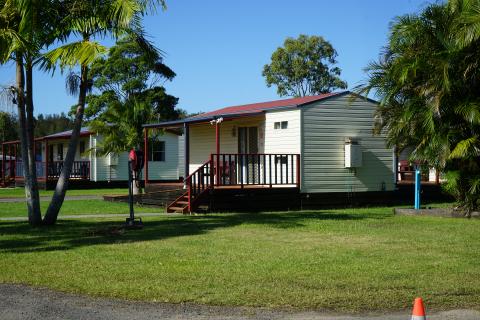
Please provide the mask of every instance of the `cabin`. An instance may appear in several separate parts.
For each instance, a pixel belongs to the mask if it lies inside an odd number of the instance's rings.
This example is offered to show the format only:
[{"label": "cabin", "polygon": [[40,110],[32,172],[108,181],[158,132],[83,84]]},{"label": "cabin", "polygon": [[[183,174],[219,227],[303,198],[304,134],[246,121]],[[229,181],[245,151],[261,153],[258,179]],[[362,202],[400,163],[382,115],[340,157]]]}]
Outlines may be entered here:
[{"label": "cabin", "polygon": [[[106,187],[127,187],[128,175],[128,153],[101,155],[97,153],[102,136],[86,128],[82,128],[69,183],[71,188]],[[147,161],[150,167],[154,169],[148,178],[155,182],[178,181],[184,176],[179,170],[179,162],[183,155],[179,156],[179,145],[183,146],[181,132],[173,130],[159,130],[154,136],[150,137],[149,149],[147,153]],[[53,189],[60,175],[71,135],[71,130],[40,137],[35,139],[35,150],[36,172],[40,188]],[[24,186],[24,179],[23,163],[20,153],[20,141],[9,141],[2,143],[1,181],[3,186]]]},{"label": "cabin", "polygon": [[[253,210],[294,209],[330,202],[350,204],[352,199],[381,200],[383,196],[394,191],[396,186],[398,160],[393,150],[385,146],[384,135],[373,136],[372,129],[377,102],[356,95],[348,91],[334,93],[228,107],[180,120],[145,125],[145,149],[148,150],[149,132],[156,130],[183,130],[183,158],[185,180],[181,195],[167,205],[167,211],[187,213],[202,210]],[[149,179],[152,175],[161,175],[160,169],[145,162],[146,191],[156,191],[159,185]]]}]

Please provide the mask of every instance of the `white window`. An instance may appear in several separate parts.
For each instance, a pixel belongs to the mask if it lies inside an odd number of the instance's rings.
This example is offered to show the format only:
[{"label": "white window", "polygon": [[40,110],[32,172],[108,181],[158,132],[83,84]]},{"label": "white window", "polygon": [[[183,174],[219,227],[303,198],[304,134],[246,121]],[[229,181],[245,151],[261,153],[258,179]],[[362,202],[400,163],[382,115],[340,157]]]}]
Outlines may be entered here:
[{"label": "white window", "polygon": [[288,121],[282,121],[280,122],[275,122],[274,124],[274,128],[275,130],[280,129],[287,129],[288,127]]}]

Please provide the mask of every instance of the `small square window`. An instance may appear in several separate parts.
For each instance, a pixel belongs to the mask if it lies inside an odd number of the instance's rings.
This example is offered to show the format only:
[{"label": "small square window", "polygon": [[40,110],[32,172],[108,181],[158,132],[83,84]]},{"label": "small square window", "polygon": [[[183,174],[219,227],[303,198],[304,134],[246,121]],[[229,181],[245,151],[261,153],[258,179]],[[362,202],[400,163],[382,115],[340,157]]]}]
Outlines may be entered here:
[{"label": "small square window", "polygon": [[280,129],[287,129],[288,127],[288,121],[284,121],[280,122],[274,122],[274,128],[275,130]]}]

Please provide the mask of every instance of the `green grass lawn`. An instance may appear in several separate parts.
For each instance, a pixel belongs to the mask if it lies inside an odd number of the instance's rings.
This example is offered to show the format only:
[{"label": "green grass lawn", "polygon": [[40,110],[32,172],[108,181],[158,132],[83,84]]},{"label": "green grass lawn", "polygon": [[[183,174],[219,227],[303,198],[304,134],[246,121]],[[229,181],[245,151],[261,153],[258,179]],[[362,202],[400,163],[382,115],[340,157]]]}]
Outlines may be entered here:
[{"label": "green grass lawn", "polygon": [[327,310],[341,312],[385,311],[410,309],[414,297],[422,295],[429,310],[460,308],[480,309],[480,279],[478,275],[480,256],[480,220],[423,217],[393,216],[391,207],[367,209],[331,210],[250,214],[211,214],[204,216],[179,216],[145,217],[145,229],[117,232],[111,228],[120,224],[121,219],[65,220],[53,228],[32,230],[23,222],[0,222],[0,282],[23,283],[76,293],[152,301],[204,303],[218,305],[235,305]]},{"label": "green grass lawn", "polygon": [[[129,208],[127,203],[109,202],[102,200],[66,200],[62,206],[60,213],[60,215],[103,214],[129,214]],[[23,201],[19,203],[0,203],[0,217],[27,217],[27,212],[26,205]],[[163,212],[164,208],[152,207],[136,206],[134,207],[137,212]],[[41,208],[43,213],[46,211],[49,201],[41,201]]]},{"label": "green grass lawn", "polygon": [[[67,196],[92,195],[100,195],[98,196],[107,195],[119,195],[117,194],[123,195],[128,193],[128,188],[114,188],[110,189],[95,189],[73,190],[67,190]],[[24,188],[0,188],[0,198],[18,198],[25,197],[25,193]],[[40,196],[52,196],[53,192],[52,190],[40,190]]]}]

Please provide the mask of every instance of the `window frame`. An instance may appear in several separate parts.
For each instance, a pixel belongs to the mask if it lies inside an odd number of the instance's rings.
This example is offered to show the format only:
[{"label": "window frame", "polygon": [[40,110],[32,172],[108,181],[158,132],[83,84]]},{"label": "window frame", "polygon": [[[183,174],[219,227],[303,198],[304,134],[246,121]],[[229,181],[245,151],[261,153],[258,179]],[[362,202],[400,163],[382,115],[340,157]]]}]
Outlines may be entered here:
[{"label": "window frame", "polygon": [[274,124],[274,130],[284,130],[288,129],[288,120],[286,121],[275,121]]},{"label": "window frame", "polygon": [[[151,162],[165,162],[166,160],[166,141],[164,140],[157,140],[152,139],[149,141],[148,152],[148,161]],[[155,147],[160,145],[164,147],[163,148],[156,150],[154,150]],[[155,155],[159,156],[158,159]]]}]

